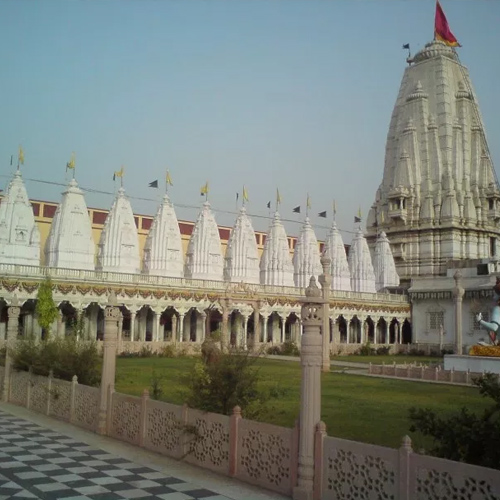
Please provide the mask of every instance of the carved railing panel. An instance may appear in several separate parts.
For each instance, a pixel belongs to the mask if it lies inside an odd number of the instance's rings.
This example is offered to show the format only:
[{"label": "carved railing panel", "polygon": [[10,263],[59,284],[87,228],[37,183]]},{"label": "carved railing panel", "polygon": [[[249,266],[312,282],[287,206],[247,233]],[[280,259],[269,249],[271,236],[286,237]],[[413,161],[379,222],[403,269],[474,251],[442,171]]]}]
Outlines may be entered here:
[{"label": "carved railing panel", "polygon": [[27,402],[29,383],[30,373],[23,371],[12,371],[10,381],[10,395],[9,402],[23,406],[27,406]]},{"label": "carved railing panel", "polygon": [[76,425],[92,430],[96,429],[99,407],[100,389],[92,387],[77,384],[75,387],[75,404],[73,422]]},{"label": "carved railing panel", "polygon": [[239,424],[237,477],[249,483],[256,484],[275,491],[290,494],[292,490],[292,442],[293,430],[286,428],[244,419],[240,419]]},{"label": "carved railing panel", "polygon": [[184,436],[186,447],[186,461],[221,473],[228,474],[229,470],[229,416],[212,413],[205,413],[198,410],[189,409],[187,426]]},{"label": "carved railing panel", "polygon": [[500,471],[418,454],[413,453],[410,457],[410,498],[417,500],[441,500],[446,499],[469,500],[500,500]]},{"label": "carved railing panel", "polygon": [[30,379],[30,410],[36,411],[42,413],[46,413],[47,409],[47,404],[49,392],[48,383],[48,379],[49,378],[35,375],[32,375]]},{"label": "carved railing panel", "polygon": [[359,499],[368,500],[398,500],[398,450],[372,445],[330,437],[326,437],[324,441],[323,474],[323,493],[322,500],[355,500]]},{"label": "carved railing panel", "polygon": [[111,436],[128,442],[132,444],[140,444],[141,402],[141,398],[131,396],[127,396],[119,393],[113,393],[111,405],[111,420],[109,432]]},{"label": "carved railing panel", "polygon": [[55,379],[53,378],[50,391],[50,404],[49,415],[68,421],[70,420],[71,406],[71,382]]},{"label": "carved railing panel", "polygon": [[183,407],[153,400],[148,400],[146,411],[146,430],[144,440],[144,447],[162,454],[176,458],[180,458],[183,453],[181,440],[184,432],[184,425],[182,421],[182,408]]}]

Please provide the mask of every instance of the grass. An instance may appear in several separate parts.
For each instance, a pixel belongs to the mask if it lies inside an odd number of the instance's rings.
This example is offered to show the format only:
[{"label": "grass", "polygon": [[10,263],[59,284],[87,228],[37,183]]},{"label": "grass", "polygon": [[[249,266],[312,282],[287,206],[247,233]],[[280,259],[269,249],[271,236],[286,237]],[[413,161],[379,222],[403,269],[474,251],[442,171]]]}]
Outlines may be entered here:
[{"label": "grass", "polygon": [[389,364],[398,363],[396,364],[413,363],[427,365],[433,363],[441,363],[443,358],[439,357],[403,355],[400,355],[341,355],[332,357],[330,361],[341,362],[348,362],[380,364],[384,363]]},{"label": "grass", "polygon": [[[350,375],[335,371],[322,375],[322,419],[326,422],[328,434],[337,437],[398,448],[404,435],[409,434],[416,449],[429,446],[429,442],[418,435],[411,435],[409,431],[408,409],[412,406],[432,408],[442,414],[448,414],[464,406],[480,412],[489,404],[475,388]],[[197,360],[184,358],[117,358],[116,391],[139,396],[145,388],[149,388],[153,371],[163,376],[163,400],[176,404],[184,403],[184,381]],[[301,372],[299,363],[265,359],[259,359],[256,365],[260,371],[262,388],[273,389],[281,396],[269,402],[270,408],[262,420],[273,424],[292,427],[299,413]]]}]

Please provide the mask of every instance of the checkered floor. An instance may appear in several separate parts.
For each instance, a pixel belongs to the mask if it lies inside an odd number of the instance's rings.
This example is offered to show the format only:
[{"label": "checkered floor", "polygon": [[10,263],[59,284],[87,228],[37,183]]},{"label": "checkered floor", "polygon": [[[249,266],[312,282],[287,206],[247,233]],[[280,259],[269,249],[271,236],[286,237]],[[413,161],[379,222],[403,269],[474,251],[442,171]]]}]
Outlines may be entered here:
[{"label": "checkered floor", "polygon": [[143,466],[131,462],[27,421],[0,411],[0,500],[10,499],[77,500],[95,499],[110,500],[118,499],[169,500],[188,500],[193,499],[216,500],[228,500],[228,498]]}]

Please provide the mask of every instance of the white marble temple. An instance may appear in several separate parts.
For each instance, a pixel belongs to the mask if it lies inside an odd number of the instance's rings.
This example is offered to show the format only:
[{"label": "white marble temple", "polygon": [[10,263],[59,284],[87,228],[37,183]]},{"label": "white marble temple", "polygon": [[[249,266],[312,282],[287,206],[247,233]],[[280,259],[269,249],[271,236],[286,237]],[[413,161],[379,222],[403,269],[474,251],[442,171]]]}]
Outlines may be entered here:
[{"label": "white marble temple", "polygon": [[265,285],[294,286],[294,278],[293,280],[294,271],[289,249],[288,241],[285,229],[281,221],[280,214],[276,211],[268,232],[260,262],[260,282]]},{"label": "white marble temple", "polygon": [[320,255],[318,242],[314,231],[311,225],[308,217],[306,217],[297,240],[292,260],[294,269],[294,282],[296,287],[307,288],[309,285],[311,276],[315,276],[316,281],[322,273],[322,266],[320,260]]},{"label": "white marble temple", "polygon": [[357,292],[367,292],[374,293],[376,292],[375,283],[375,276],[369,248],[366,240],[360,227],[359,228],[351,243],[348,260],[351,277],[351,290]]},{"label": "white marble temple", "polygon": [[204,203],[193,229],[186,254],[185,274],[185,278],[211,280],[223,280],[223,260],[220,237],[218,227],[208,201]]},{"label": "white marble temple", "polygon": [[400,283],[390,245],[387,235],[382,231],[378,237],[375,246],[373,262],[375,277],[375,285],[377,291],[381,291],[388,287],[397,287]]},{"label": "white marble temple", "polygon": [[0,204],[0,262],[4,264],[29,265],[36,266],[40,265],[40,233],[34,218],[33,209],[28,197],[20,170],[17,170],[9,183],[4,196]]},{"label": "white marble temple", "polygon": [[229,238],[226,251],[224,263],[224,280],[232,282],[240,282],[256,284],[260,284],[259,257],[255,234],[251,221],[246,212],[244,205],[240,210]]},{"label": "white marble temple", "polygon": [[45,246],[45,261],[47,266],[51,267],[93,270],[95,266],[95,244],[93,238],[90,218],[84,196],[75,179],[72,179],[62,194],[62,199],[56,210]]},{"label": "white marble temple", "polygon": [[351,291],[351,276],[347,259],[344,242],[335,222],[334,220],[331,227],[326,240],[323,253],[331,259],[330,269],[332,278],[331,287],[332,290],[340,290]]},{"label": "white marble temple", "polygon": [[124,188],[120,186],[110,211],[107,216],[98,245],[97,270],[130,273],[140,273],[139,243],[138,235],[131,205],[125,194]]},{"label": "white marble temple", "polygon": [[182,241],[178,222],[174,207],[167,194],[165,194],[162,203],[159,207],[145,242],[143,261],[143,269],[146,274],[173,277],[184,277],[184,263]]}]

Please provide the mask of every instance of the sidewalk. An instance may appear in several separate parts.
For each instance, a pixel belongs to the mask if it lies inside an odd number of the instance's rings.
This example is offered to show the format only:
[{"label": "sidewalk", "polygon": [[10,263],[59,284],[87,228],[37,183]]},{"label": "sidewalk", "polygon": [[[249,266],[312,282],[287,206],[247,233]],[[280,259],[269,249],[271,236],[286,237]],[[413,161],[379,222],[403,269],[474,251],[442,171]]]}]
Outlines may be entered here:
[{"label": "sidewalk", "polygon": [[141,499],[146,500],[282,500],[286,497],[177,461],[113,439],[101,436],[17,406],[0,402],[0,499],[87,500]]}]

